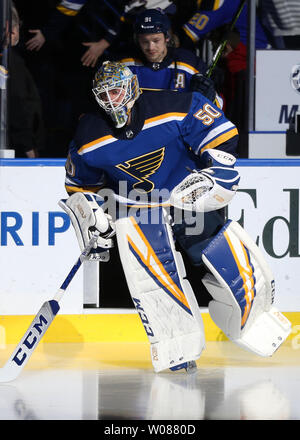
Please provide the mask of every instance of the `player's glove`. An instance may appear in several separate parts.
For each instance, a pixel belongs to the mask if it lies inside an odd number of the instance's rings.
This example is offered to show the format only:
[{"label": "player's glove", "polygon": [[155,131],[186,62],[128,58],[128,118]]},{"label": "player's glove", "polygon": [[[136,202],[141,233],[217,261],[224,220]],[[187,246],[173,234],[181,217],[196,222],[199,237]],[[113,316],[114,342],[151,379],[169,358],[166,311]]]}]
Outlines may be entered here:
[{"label": "player's glove", "polygon": [[214,101],[216,97],[216,93],[214,81],[208,77],[200,73],[196,73],[191,77],[190,84],[190,90],[193,91],[199,92],[211,101],[214,102]]},{"label": "player's glove", "polygon": [[208,167],[217,166],[233,168],[236,162],[236,158],[231,154],[221,150],[211,149],[207,149],[202,153],[200,157],[203,164],[204,168]]},{"label": "player's glove", "polygon": [[100,234],[90,254],[89,259],[99,261],[109,261],[109,253],[108,249],[113,247],[114,243],[112,238],[115,234],[115,229],[111,217],[102,210],[103,199],[99,196],[92,193],[83,193],[79,192],[73,194],[66,200],[60,200],[59,205],[66,211],[69,216],[75,231],[81,251],[82,251],[89,241],[95,231],[98,231]]},{"label": "player's glove", "polygon": [[234,196],[237,190],[240,177],[239,172],[234,169],[235,157],[228,153],[216,150],[207,150],[201,157],[205,164],[206,168],[199,170],[192,170],[191,174],[186,177],[183,181],[172,190],[170,201],[172,205],[180,209],[201,212],[207,212],[220,209],[228,205]]}]

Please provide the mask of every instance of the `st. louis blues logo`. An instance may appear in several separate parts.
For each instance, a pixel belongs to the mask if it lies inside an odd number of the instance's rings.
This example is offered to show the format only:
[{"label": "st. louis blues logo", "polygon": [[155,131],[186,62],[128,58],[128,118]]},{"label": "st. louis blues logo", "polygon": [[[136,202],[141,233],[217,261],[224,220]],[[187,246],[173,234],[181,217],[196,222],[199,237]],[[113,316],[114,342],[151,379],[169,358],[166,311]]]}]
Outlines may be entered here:
[{"label": "st. louis blues logo", "polygon": [[130,160],[126,161],[123,163],[116,165],[116,167],[133,177],[138,181],[132,185],[134,189],[139,192],[145,192],[150,193],[154,188],[154,183],[147,179],[153,174],[154,174],[161,165],[164,158],[165,151],[165,147],[162,148]]},{"label": "st. louis blues logo", "polygon": [[300,93],[300,64],[296,64],[298,65],[294,65],[292,69],[290,79],[292,87],[296,92]]}]

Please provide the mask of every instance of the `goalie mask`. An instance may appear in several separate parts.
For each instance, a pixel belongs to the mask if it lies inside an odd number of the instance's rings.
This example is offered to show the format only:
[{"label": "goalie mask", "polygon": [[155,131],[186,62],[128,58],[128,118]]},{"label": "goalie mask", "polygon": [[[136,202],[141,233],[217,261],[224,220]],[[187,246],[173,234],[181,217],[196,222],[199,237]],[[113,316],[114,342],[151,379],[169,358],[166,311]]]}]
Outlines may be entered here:
[{"label": "goalie mask", "polygon": [[123,64],[116,62],[105,61],[97,72],[93,82],[93,88],[92,90],[99,105],[112,118],[114,125],[118,128],[123,127],[127,121],[132,107],[140,95],[140,91],[137,76],[133,74],[129,68]]}]

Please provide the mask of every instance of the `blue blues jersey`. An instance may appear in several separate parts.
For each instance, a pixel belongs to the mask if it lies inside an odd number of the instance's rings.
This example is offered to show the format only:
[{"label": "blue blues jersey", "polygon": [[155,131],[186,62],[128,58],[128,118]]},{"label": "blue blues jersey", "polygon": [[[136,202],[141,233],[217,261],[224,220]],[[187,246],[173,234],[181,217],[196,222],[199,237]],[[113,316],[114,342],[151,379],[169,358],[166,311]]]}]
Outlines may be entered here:
[{"label": "blue blues jersey", "polygon": [[101,111],[85,115],[81,119],[74,138],[71,143],[66,168],[66,189],[69,194],[76,191],[90,191],[97,192],[102,185],[131,200],[147,200],[153,202],[168,200],[168,193],[188,175],[192,169],[201,167],[201,153],[210,148],[216,148],[235,154],[238,138],[237,128],[224,115],[222,111],[200,93],[176,93],[169,91],[143,92],[134,105],[130,124],[118,130],[110,123],[110,119]]},{"label": "blue blues jersey", "polygon": [[[57,5],[46,24],[41,29],[47,40],[51,41],[61,37],[61,33],[65,31],[70,24],[73,23],[77,32],[72,29],[72,38],[73,44],[77,44],[76,42],[78,38],[88,38],[88,41],[97,41],[101,38],[105,38],[110,44],[115,41],[120,31],[121,22],[124,21],[124,12],[125,4],[123,0],[60,0]],[[79,37],[75,34],[79,31]],[[73,19],[77,17],[75,21]],[[62,37],[65,39],[65,35]]]},{"label": "blue blues jersey", "polygon": [[80,10],[87,2],[87,0],[71,0],[65,1],[67,0],[61,0],[57,6],[57,9],[62,13],[66,15],[73,16],[77,15]]},{"label": "blue blues jersey", "polygon": [[131,68],[129,69],[138,76],[139,84],[142,89],[164,89],[185,92],[190,90],[190,80],[193,75],[197,73],[201,73],[205,74],[207,67],[203,61],[192,52],[181,48],[169,48],[168,53],[164,60],[160,63],[155,62],[153,63],[141,58],[134,56],[121,59],[120,62]]},{"label": "blue blues jersey", "polygon": [[[183,27],[183,29],[189,38],[195,43],[201,39],[206,37],[208,33],[217,28],[231,22],[240,5],[240,0],[225,0],[221,5],[212,10],[198,10],[190,20]],[[240,39],[243,44],[247,45],[247,31],[248,27],[247,10],[247,4],[245,4],[239,17],[236,23],[236,27],[240,34]],[[256,49],[264,49],[268,47],[268,40],[258,18],[256,18]]]}]

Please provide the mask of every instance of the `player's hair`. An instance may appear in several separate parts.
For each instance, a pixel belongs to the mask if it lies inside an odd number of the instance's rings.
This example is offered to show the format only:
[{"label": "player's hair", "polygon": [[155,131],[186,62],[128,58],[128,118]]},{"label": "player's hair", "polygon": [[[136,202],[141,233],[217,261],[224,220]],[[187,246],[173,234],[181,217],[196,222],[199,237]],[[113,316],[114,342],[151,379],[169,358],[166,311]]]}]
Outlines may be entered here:
[{"label": "player's hair", "polygon": [[12,27],[16,26],[20,26],[20,20],[18,12],[16,8],[12,2],[11,11],[11,19]]}]

